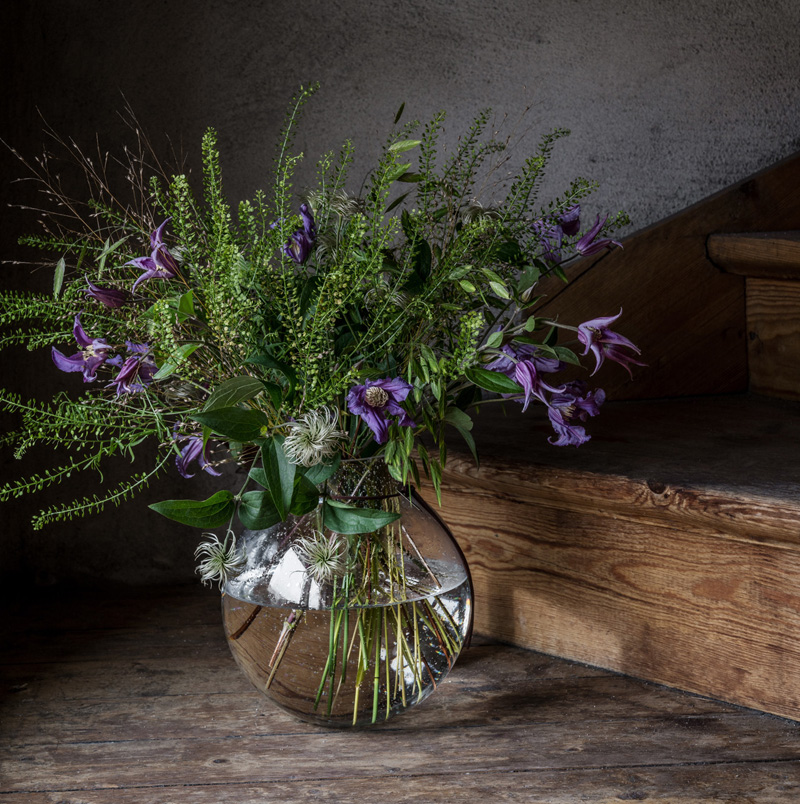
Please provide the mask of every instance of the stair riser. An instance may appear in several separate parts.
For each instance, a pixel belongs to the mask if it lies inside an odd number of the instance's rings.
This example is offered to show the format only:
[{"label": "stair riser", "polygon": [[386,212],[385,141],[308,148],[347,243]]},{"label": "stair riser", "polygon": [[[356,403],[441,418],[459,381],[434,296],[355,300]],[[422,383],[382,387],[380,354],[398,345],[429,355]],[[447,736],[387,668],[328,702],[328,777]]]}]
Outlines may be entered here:
[{"label": "stair riser", "polygon": [[546,507],[526,499],[482,491],[451,472],[444,479],[441,513],[470,560],[476,595],[476,631],[511,643],[795,719],[800,719],[800,550],[793,544],[743,540],[740,533],[710,536],[636,518],[636,511],[624,517],[605,511],[603,498],[598,498],[596,512]]},{"label": "stair riser", "polygon": [[783,280],[748,277],[746,284],[748,341],[748,352],[750,388],[754,392],[785,399],[800,400],[800,282]]}]

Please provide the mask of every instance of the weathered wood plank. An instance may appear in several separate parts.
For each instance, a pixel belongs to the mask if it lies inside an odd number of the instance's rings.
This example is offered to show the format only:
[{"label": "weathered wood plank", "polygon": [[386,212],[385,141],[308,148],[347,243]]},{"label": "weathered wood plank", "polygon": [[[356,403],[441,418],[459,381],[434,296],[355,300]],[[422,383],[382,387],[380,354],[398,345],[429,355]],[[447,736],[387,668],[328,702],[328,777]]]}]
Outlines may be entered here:
[{"label": "weathered wood plank", "polygon": [[[800,400],[800,282],[774,279],[747,278],[747,315],[749,342],[750,387],[754,392],[787,399]],[[800,264],[797,275],[800,280]]]},{"label": "weathered wood plank", "polygon": [[[61,789],[101,789],[105,787],[145,787],[196,783],[201,779],[207,784],[260,783],[290,779],[344,779],[417,775],[450,775],[457,779],[465,774],[596,767],[789,760],[800,760],[800,728],[779,719],[745,722],[740,716],[722,714],[694,718],[674,717],[653,718],[637,726],[626,720],[593,720],[567,730],[562,723],[533,722],[526,726],[479,722],[473,731],[466,727],[398,730],[390,727],[362,732],[285,734],[209,739],[199,736],[179,740],[119,741],[111,743],[72,743],[7,748],[0,763],[5,792],[52,790],[54,778]],[[479,750],[470,750],[471,739],[479,740]]]},{"label": "weathered wood plank", "polygon": [[[2,716],[4,744],[0,752],[0,799],[11,804],[157,804],[279,801],[368,802],[388,798],[409,804],[471,800],[576,802],[581,801],[742,801],[762,794],[772,804],[791,802],[800,787],[800,725],[518,649],[477,640],[439,691],[411,714],[364,733],[331,731],[308,726],[267,705],[252,691],[229,692],[233,677],[219,672],[216,693],[202,666],[222,659],[227,651],[215,616],[210,624],[206,652],[184,651],[180,659],[188,672],[168,674],[173,694],[160,694],[130,671],[131,642],[120,639],[122,604],[111,619],[118,627],[105,633],[95,627],[98,641],[110,636],[112,648],[102,661],[88,640],[75,648],[69,662],[21,663],[29,671],[35,668],[39,686],[13,693]],[[144,616],[126,627],[142,637],[141,667],[172,670],[157,639],[164,620],[146,615],[146,606],[134,603],[128,610]],[[183,605],[172,627],[219,608],[214,597]],[[42,600],[48,630],[58,632],[60,620],[76,625],[65,605],[55,610]],[[109,619],[105,609],[88,606],[81,634]],[[71,701],[58,694],[66,669],[73,673]],[[90,697],[101,675],[107,674],[103,699]],[[21,640],[27,627],[20,619],[13,629]],[[193,668],[204,682],[198,687],[192,683]],[[2,672],[12,675],[19,665],[6,665]]]},{"label": "weathered wood plank", "polygon": [[712,539],[670,528],[639,524],[604,515],[559,510],[462,490],[445,480],[442,496],[449,526],[458,537],[470,563],[476,594],[476,627],[502,640],[795,718],[800,715],[800,551],[777,551],[763,545]]},{"label": "weathered wood plank", "polygon": [[769,232],[734,234],[711,234],[708,239],[708,254],[713,263],[727,272],[745,276],[776,279],[800,279],[800,232],[796,231]]},{"label": "weathered wood plank", "polygon": [[545,412],[532,406],[524,415],[516,405],[504,412],[487,405],[476,418],[474,432],[481,456],[480,469],[457,441],[453,443],[446,474],[465,486],[497,495],[503,500],[518,498],[553,508],[592,512],[600,506],[607,515],[715,535],[800,545],[800,486],[796,483],[800,473],[800,406],[743,394],[717,397],[631,402],[605,405],[600,415],[586,424],[593,440],[579,449],[553,448],[546,440],[553,433]]},{"label": "weathered wood plank", "polygon": [[800,718],[800,462],[800,411],[795,405],[743,397],[737,399],[630,402],[609,407],[592,423],[595,439],[580,450],[558,451],[546,444],[541,422],[514,414],[476,423],[477,442],[486,445],[479,470],[468,456],[455,452],[444,471],[442,515],[458,539],[470,563],[476,590],[476,628],[492,636],[539,650],[790,717]]},{"label": "weathered wood plank", "polygon": [[800,796],[800,762],[781,762],[671,766],[666,768],[630,767],[517,771],[512,775],[492,772],[437,776],[420,773],[410,777],[394,774],[384,778],[334,780],[286,780],[258,785],[233,783],[173,785],[159,787],[94,791],[9,794],[3,797],[4,804],[265,804],[306,804],[311,801],[327,804],[369,804],[380,801],[390,801],[399,804],[462,804],[467,801],[507,804],[574,804],[581,801],[596,804],[665,804],[696,804],[760,802],[764,804],[795,804]]},{"label": "weathered wood plank", "polygon": [[[399,731],[446,727],[472,727],[481,722],[525,725],[535,722],[558,722],[575,729],[588,719],[626,719],[633,721],[661,716],[695,717],[702,714],[723,714],[753,717],[751,713],[708,698],[682,694],[659,686],[607,674],[582,677],[548,678],[538,678],[527,651],[499,646],[493,649],[511,665],[528,665],[529,673],[508,675],[504,668],[493,678],[475,678],[475,674],[458,667],[437,692],[406,717],[399,717],[390,727]],[[277,709],[254,690],[244,693],[118,698],[74,702],[22,700],[3,712],[4,734],[0,738],[0,746],[26,746],[78,742],[114,742],[122,732],[127,740],[149,740],[155,734],[164,739],[181,739],[187,737],[187,724],[196,724],[206,739],[260,735],[269,730],[287,734],[298,734],[316,730]]]}]

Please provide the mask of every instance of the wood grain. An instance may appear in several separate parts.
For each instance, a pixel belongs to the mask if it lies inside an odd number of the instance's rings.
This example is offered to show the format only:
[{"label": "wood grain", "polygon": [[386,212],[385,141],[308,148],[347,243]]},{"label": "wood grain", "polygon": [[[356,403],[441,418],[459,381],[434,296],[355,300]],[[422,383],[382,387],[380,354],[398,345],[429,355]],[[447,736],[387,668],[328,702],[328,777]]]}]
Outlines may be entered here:
[{"label": "wood grain", "polygon": [[[747,316],[749,339],[750,386],[754,392],[800,401],[800,282],[775,279],[747,278]],[[797,273],[800,279],[800,262]]]},{"label": "wood grain", "polygon": [[420,775],[408,778],[393,773],[381,778],[336,780],[324,779],[307,780],[290,779],[269,783],[172,784],[163,786],[92,791],[8,794],[3,797],[4,804],[263,804],[307,804],[311,801],[327,804],[371,804],[388,801],[404,804],[461,804],[465,801],[488,802],[495,804],[576,804],[581,801],[596,804],[696,804],[761,802],[765,804],[796,804],[800,793],[800,765],[795,761],[762,763],[723,763],[654,767],[632,766],[555,770],[541,769],[466,775],[462,777]]},{"label": "wood grain", "polygon": [[[447,804],[466,800],[503,802],[762,801],[780,804],[795,800],[800,788],[800,726],[791,722],[478,638],[440,689],[415,711],[376,729],[344,733],[312,727],[268,706],[259,694],[241,688],[241,676],[226,653],[216,595],[182,591],[165,593],[125,600],[78,598],[45,594],[3,621],[4,642],[14,654],[14,664],[2,664],[4,698],[0,750],[0,799],[11,804],[200,804],[321,801],[372,803],[388,799],[409,804]],[[172,661],[163,655],[163,630],[190,635],[190,642]],[[63,653],[43,662],[40,653],[47,633]],[[167,686],[143,682],[138,675],[169,678]],[[27,643],[32,644],[34,661],[23,661]],[[20,683],[20,672],[31,678],[27,687]]]},{"label": "wood grain", "polygon": [[796,231],[786,232],[767,232],[736,234],[713,234],[709,236],[707,245],[709,257],[713,263],[726,272],[750,277],[800,280],[800,232]]},{"label": "wood grain", "polygon": [[476,590],[476,629],[502,640],[794,718],[800,718],[800,581],[800,411],[796,405],[745,395],[694,400],[626,402],[608,406],[592,425],[595,438],[579,450],[555,450],[547,444],[538,413],[491,415],[475,424],[476,441],[484,446],[480,468],[464,453],[453,452],[444,474],[441,513],[469,559]]}]

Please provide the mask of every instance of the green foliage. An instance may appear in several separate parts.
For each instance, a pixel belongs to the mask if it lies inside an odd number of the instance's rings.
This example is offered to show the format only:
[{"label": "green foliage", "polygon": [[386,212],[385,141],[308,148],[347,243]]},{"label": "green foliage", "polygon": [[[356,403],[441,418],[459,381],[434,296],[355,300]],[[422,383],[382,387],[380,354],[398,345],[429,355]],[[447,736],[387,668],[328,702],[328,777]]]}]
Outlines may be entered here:
[{"label": "green foliage", "polygon": [[[1,406],[21,413],[22,425],[13,437],[20,455],[36,444],[71,451],[63,465],[3,487],[0,499],[42,489],[81,470],[99,472],[104,460],[121,456],[130,460],[145,439],[158,443],[156,468],[111,490],[41,514],[36,525],[98,510],[105,502],[119,502],[151,480],[192,437],[248,467],[247,478],[262,488],[217,494],[205,501],[168,501],[151,507],[178,521],[203,527],[219,527],[236,516],[250,528],[313,509],[318,488],[334,469],[330,461],[308,468],[288,463],[282,443],[305,413],[332,409],[343,433],[338,458],[382,453],[397,479],[419,481],[420,467],[439,489],[446,458],[445,434],[454,428],[477,457],[468,410],[482,400],[480,390],[520,396],[522,388],[505,374],[487,367],[511,345],[534,344],[547,356],[575,364],[575,351],[548,338],[555,322],[541,322],[524,312],[541,277],[563,270],[544,256],[543,232],[596,187],[592,182],[577,178],[563,195],[538,208],[537,194],[555,143],[569,132],[559,129],[547,133],[508,188],[498,185],[480,202],[476,196],[505,162],[508,142],[494,136],[490,110],[482,111],[448,154],[442,146],[444,112],[421,126],[416,120],[399,126],[400,114],[359,194],[347,188],[354,154],[351,142],[319,158],[316,185],[298,199],[293,180],[302,155],[292,149],[302,109],[318,87],[302,88],[291,103],[277,146],[272,186],[232,209],[224,193],[216,132],[208,129],[201,142],[201,186],[193,189],[186,170],[137,178],[138,201],[120,203],[100,181],[87,206],[92,215],[76,208],[74,226],[49,225],[24,242],[52,253],[53,293],[0,293],[0,347],[56,347],[68,355],[76,352],[72,330],[76,313],[90,340],[103,339],[116,361],[99,366],[99,381],[83,385],[77,399],[59,392],[47,403],[24,401],[11,394],[0,394]],[[415,425],[402,427],[393,418],[385,445],[347,408],[347,392],[368,380],[404,378],[413,389],[402,405]],[[380,527],[373,512],[328,500],[323,515],[328,526],[353,535]],[[124,361],[144,359],[126,343],[143,344],[156,369],[131,391],[108,387]],[[132,260],[154,258],[162,270],[142,281],[121,306],[109,307],[85,295],[88,279],[109,290],[129,292],[144,268]],[[304,259],[295,259],[285,246],[303,231],[310,244]],[[151,233],[167,218],[163,246],[153,248]],[[603,234],[626,221],[620,216],[608,222]],[[562,239],[566,253],[578,237]]]}]

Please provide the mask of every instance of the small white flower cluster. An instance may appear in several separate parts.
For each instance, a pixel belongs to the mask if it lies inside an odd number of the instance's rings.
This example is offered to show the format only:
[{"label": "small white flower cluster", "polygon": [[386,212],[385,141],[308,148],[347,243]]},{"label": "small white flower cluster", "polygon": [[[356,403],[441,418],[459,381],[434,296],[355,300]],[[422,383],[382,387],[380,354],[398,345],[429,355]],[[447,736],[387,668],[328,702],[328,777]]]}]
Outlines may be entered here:
[{"label": "small white flower cluster", "polygon": [[229,529],[223,542],[214,533],[204,533],[208,540],[200,543],[195,551],[195,557],[205,556],[196,568],[204,585],[217,580],[220,590],[229,578],[239,573],[244,567],[246,563],[246,557],[242,551],[237,550],[233,533]]},{"label": "small white flower cluster", "polygon": [[327,407],[305,413],[295,421],[289,423],[290,433],[286,438],[283,446],[286,457],[291,463],[309,467],[317,464],[334,455],[345,437],[345,433],[338,429],[338,411]]},{"label": "small white flower cluster", "polygon": [[300,538],[296,545],[296,552],[304,564],[309,575],[319,583],[343,576],[347,570],[347,541],[338,534],[332,533],[327,537],[319,531],[315,531],[311,535]]}]

